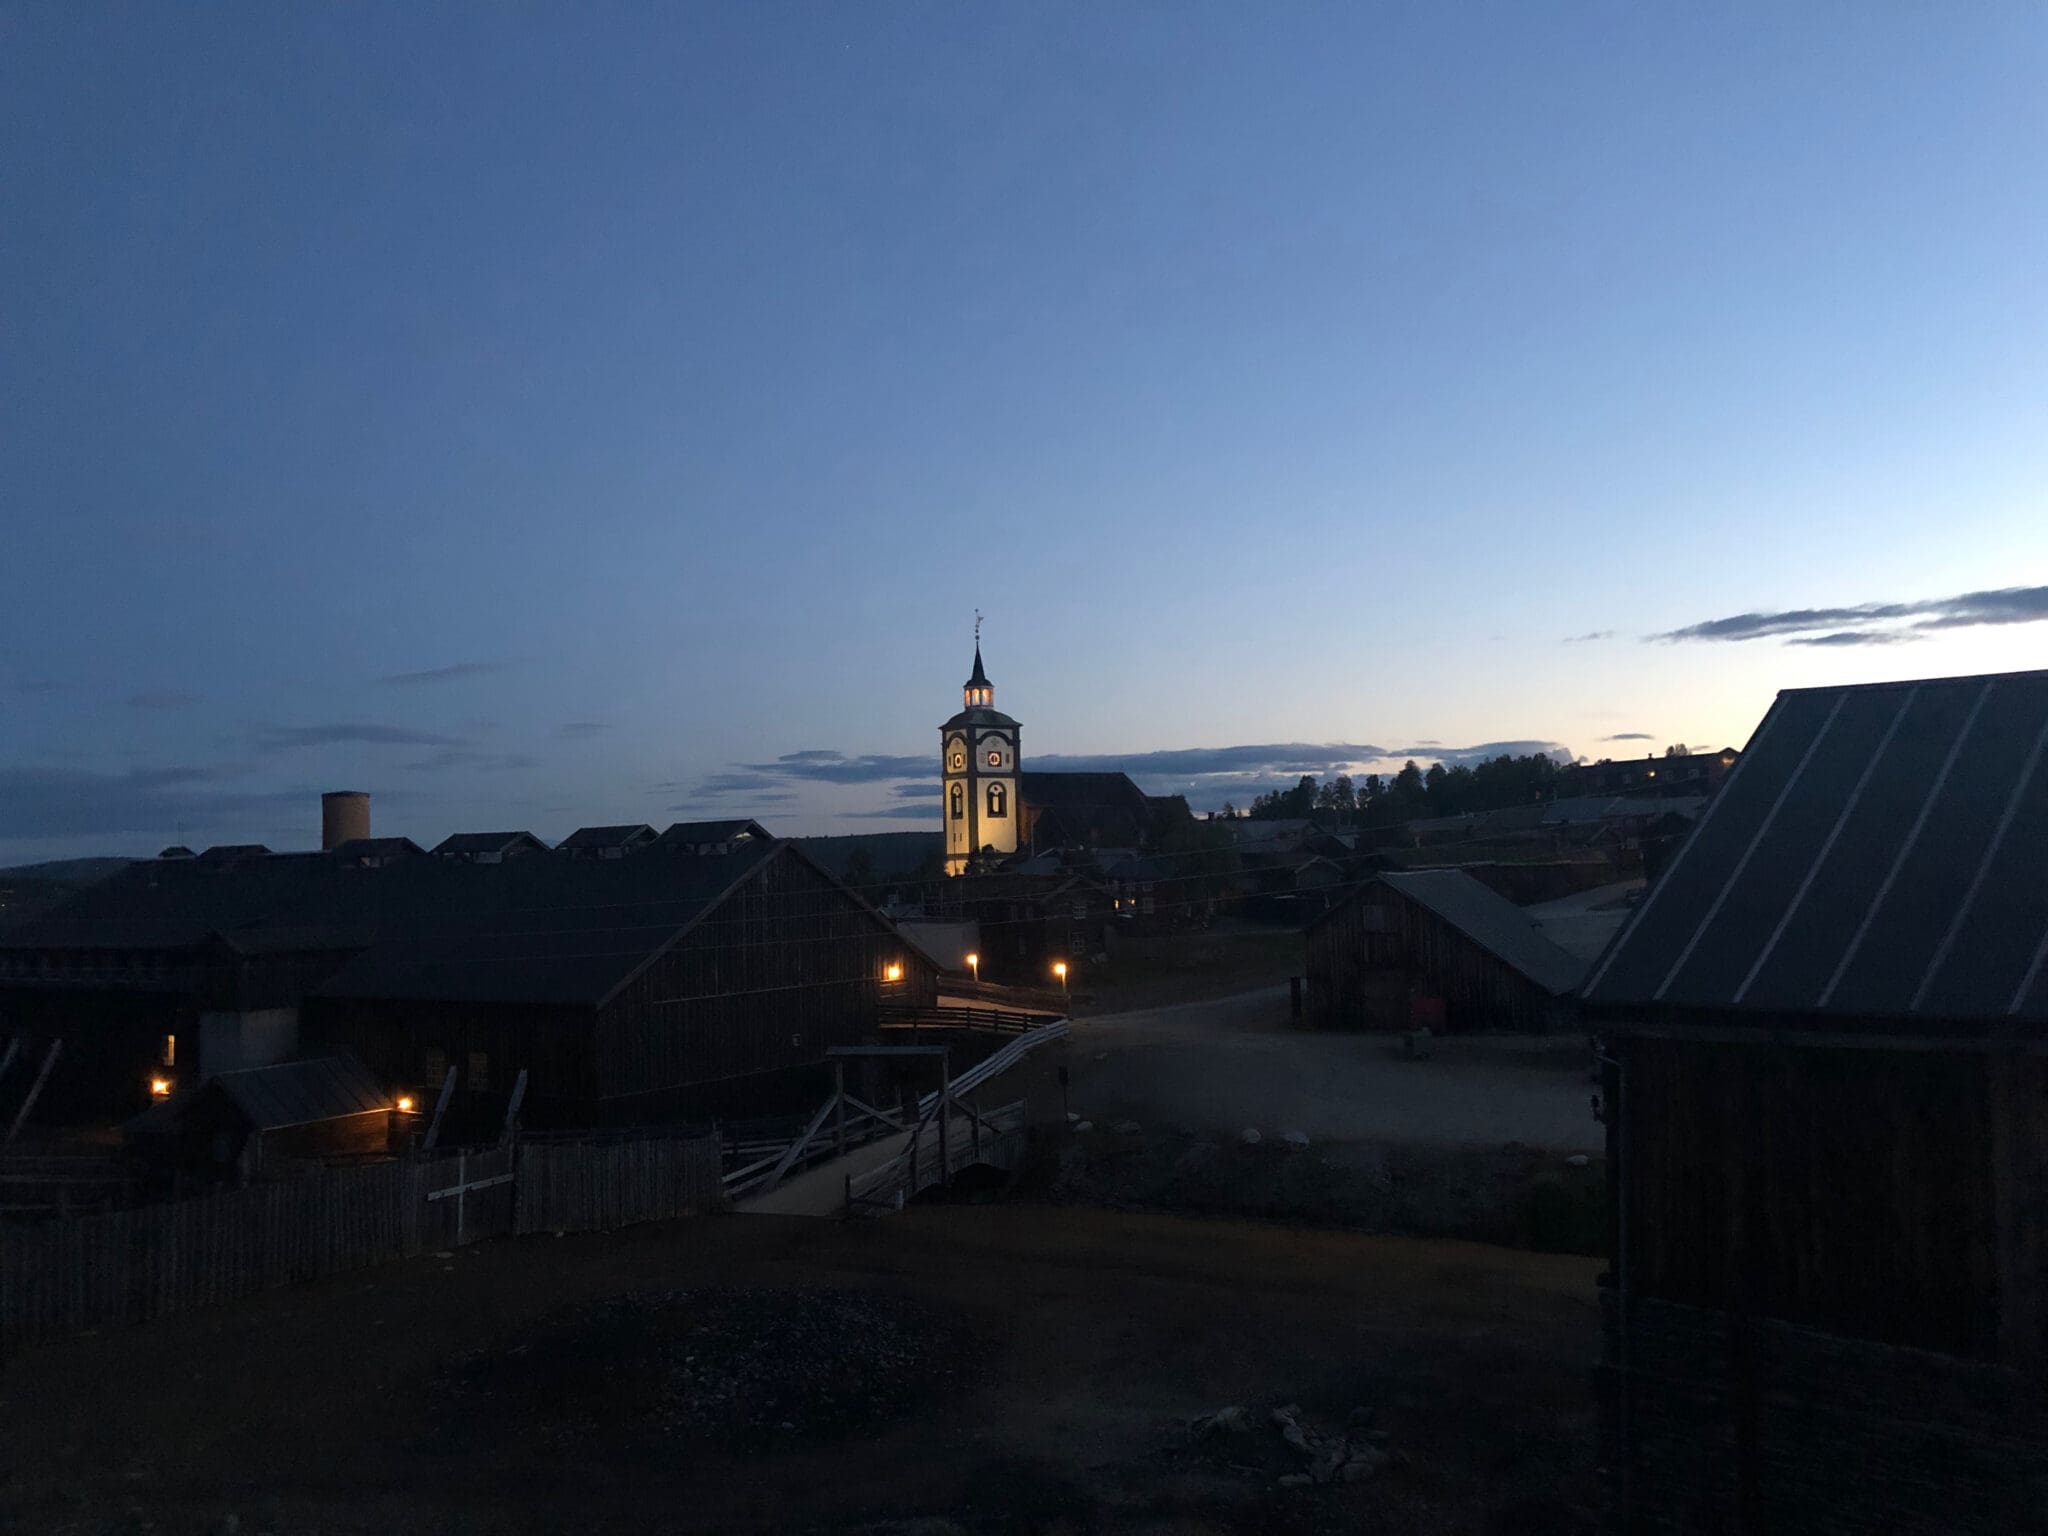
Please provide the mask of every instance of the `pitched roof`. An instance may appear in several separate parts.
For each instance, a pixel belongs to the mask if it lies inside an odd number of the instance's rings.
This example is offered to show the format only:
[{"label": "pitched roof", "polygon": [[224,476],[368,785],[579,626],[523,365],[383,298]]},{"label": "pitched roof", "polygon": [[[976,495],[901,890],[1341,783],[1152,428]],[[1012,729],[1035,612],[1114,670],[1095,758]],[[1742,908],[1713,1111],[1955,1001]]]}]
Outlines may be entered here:
[{"label": "pitched roof", "polygon": [[1567,952],[1542,934],[1525,913],[1466,871],[1454,868],[1382,873],[1374,879],[1424,906],[1507,965],[1556,996],[1570,992],[1585,973],[1586,961]]},{"label": "pitched roof", "polygon": [[772,835],[758,822],[745,818],[720,820],[708,820],[673,823],[657,838],[654,847],[692,846],[748,839],[770,840]]},{"label": "pitched roof", "polygon": [[974,654],[973,669],[964,687],[988,687],[992,686],[985,673],[982,657],[977,640]]},{"label": "pitched roof", "polygon": [[620,824],[579,828],[559,843],[556,848],[570,851],[641,845],[652,842],[656,835],[651,826],[644,824]]},{"label": "pitched roof", "polygon": [[288,1062],[218,1073],[204,1087],[220,1091],[256,1130],[272,1130],[391,1108],[390,1102],[365,1067],[351,1055],[337,1055],[311,1060]]},{"label": "pitched roof", "polygon": [[1145,813],[1147,799],[1127,774],[1120,772],[1074,772],[1028,771],[1020,774],[1019,793],[1027,805],[1050,809],[1091,808],[1109,806]]},{"label": "pitched roof", "polygon": [[530,846],[535,851],[547,851],[547,845],[530,831],[516,831],[463,833],[449,835],[431,851],[438,856],[474,855],[481,853],[506,853],[516,846]]},{"label": "pitched roof", "polygon": [[1604,1008],[1666,1007],[1941,1021],[2048,1020],[2048,727],[2048,671],[1789,691],[1779,696],[1699,824],[1588,982],[1587,999]]},{"label": "pitched roof", "polygon": [[206,942],[213,934],[236,950],[360,948],[316,993],[331,995],[595,1005],[785,844],[763,843],[701,858],[584,859],[528,857],[491,865],[432,858],[402,860],[380,868],[359,868],[323,857],[257,859],[220,869],[189,861],[143,862],[81,892],[51,916],[5,932],[8,947],[180,947]]}]

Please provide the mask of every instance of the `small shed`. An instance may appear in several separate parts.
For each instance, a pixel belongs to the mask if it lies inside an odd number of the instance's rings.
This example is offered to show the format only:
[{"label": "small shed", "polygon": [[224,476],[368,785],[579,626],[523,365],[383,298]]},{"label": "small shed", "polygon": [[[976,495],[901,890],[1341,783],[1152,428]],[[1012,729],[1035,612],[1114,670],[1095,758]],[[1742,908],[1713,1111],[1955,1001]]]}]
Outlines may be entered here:
[{"label": "small shed", "polygon": [[1473,876],[1458,868],[1380,874],[1306,929],[1309,1016],[1318,1026],[1397,1031],[1427,1025],[1452,1031],[1510,1031],[1545,1033],[1562,1027],[1572,1016],[1571,994],[1586,969],[1585,963],[1546,938],[1528,916]]},{"label": "small shed", "polygon": [[140,1115],[123,1129],[131,1147],[192,1171],[245,1182],[281,1160],[326,1160],[386,1153],[392,1149],[400,1118],[394,1101],[355,1057],[336,1055],[223,1072]]}]

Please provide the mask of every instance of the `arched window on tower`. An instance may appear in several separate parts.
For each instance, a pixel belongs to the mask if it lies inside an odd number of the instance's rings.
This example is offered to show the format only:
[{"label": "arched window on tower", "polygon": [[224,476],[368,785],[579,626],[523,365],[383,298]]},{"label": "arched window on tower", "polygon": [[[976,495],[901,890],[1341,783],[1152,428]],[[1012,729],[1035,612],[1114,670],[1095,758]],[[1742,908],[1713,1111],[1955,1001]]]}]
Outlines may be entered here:
[{"label": "arched window on tower", "polygon": [[991,818],[1001,818],[1007,815],[1007,798],[1006,787],[998,782],[988,786],[987,795],[987,815]]},{"label": "arched window on tower", "polygon": [[951,819],[964,819],[964,787],[956,783],[950,787],[949,795]]}]

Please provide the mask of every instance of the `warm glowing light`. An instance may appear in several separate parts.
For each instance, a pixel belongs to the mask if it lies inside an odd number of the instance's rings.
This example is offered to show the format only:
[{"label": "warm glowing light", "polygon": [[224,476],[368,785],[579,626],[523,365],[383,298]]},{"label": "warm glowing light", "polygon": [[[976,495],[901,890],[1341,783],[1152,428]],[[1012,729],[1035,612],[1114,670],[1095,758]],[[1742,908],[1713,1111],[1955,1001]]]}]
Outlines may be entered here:
[{"label": "warm glowing light", "polygon": [[152,1097],[161,1099],[168,1097],[171,1091],[171,1082],[167,1078],[158,1077],[151,1079],[150,1090]]},{"label": "warm glowing light", "polygon": [[885,973],[886,980],[890,982],[900,981],[902,977],[902,968],[900,964],[893,963],[887,966]]},{"label": "warm glowing light", "polygon": [[1063,979],[1068,975],[1068,965],[1064,962],[1059,962],[1054,964],[1053,969],[1055,975]]},{"label": "warm glowing light", "polygon": [[415,1100],[410,1096],[400,1096],[396,1102],[396,1109],[403,1114],[413,1112]]},{"label": "warm glowing light", "polygon": [[979,957],[978,953],[969,953],[964,957],[975,977],[978,981],[978,971]]}]

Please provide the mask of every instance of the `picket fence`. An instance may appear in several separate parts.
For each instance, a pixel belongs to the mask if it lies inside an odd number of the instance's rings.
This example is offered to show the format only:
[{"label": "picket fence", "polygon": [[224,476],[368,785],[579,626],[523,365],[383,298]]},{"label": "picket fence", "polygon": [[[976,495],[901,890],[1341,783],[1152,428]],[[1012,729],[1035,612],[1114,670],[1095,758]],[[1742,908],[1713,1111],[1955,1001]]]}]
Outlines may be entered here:
[{"label": "picket fence", "polygon": [[0,1226],[0,1350],[102,1326],[136,1322],[508,1233],[597,1230],[706,1211],[720,1204],[720,1158],[715,1137],[694,1136],[582,1142],[555,1141],[338,1168],[314,1168],[278,1182],[85,1217]]}]

